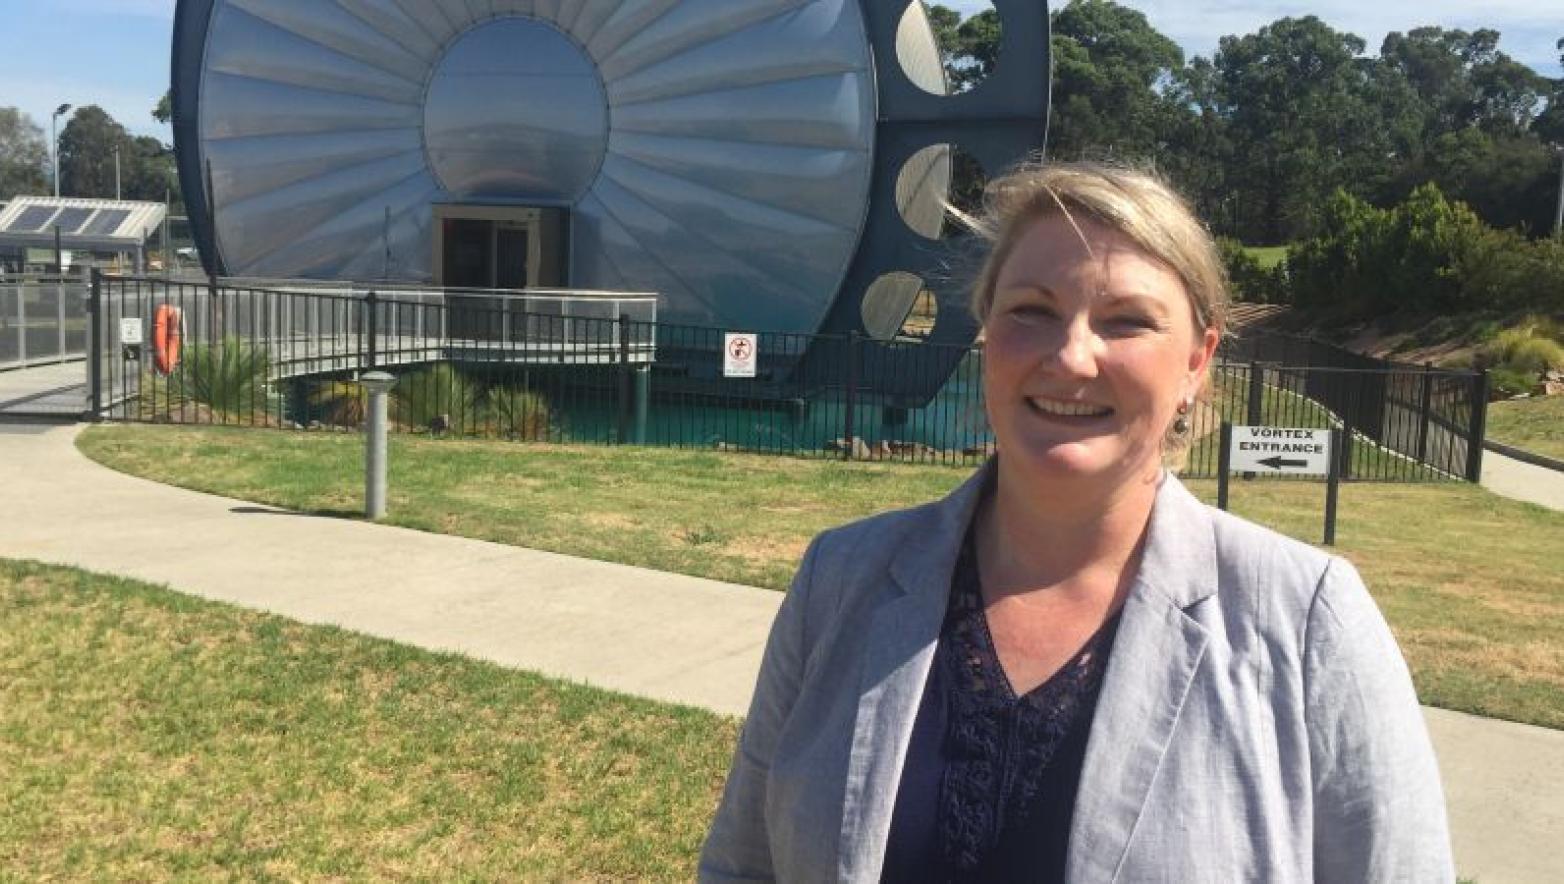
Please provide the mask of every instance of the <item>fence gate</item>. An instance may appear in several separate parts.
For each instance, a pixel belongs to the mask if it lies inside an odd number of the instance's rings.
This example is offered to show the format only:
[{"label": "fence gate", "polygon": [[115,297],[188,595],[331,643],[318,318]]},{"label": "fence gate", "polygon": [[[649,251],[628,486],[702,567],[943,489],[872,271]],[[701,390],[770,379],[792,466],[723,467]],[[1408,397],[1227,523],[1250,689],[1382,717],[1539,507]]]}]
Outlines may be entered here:
[{"label": "fence gate", "polygon": [[90,319],[88,315],[88,284],[77,278],[26,278],[0,282],[0,418],[73,420],[81,417],[87,409],[88,387],[86,373]]}]

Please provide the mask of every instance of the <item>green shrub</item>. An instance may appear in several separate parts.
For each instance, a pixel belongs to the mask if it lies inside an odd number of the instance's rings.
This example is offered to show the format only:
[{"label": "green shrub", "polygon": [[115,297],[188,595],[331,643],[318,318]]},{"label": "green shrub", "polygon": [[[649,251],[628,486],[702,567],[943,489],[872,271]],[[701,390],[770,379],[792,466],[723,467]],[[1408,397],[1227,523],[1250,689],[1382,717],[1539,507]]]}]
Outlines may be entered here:
[{"label": "green shrub", "polygon": [[1406,201],[1390,209],[1380,209],[1339,190],[1323,209],[1319,235],[1290,247],[1284,284],[1298,305],[1368,315],[1404,312],[1420,315],[1494,309],[1564,311],[1564,243],[1552,240],[1531,241],[1515,231],[1490,228],[1465,204],[1448,200],[1434,184],[1426,184],[1413,191]]},{"label": "green shrub", "polygon": [[1279,303],[1288,300],[1285,261],[1269,268],[1265,266],[1237,240],[1224,237],[1218,239],[1217,243],[1235,300],[1254,303]]},{"label": "green shrub", "polygon": [[244,414],[266,411],[269,356],[266,350],[230,336],[215,344],[200,342],[185,347],[183,359],[167,379],[167,394],[171,402],[194,402],[207,406],[213,413]]},{"label": "green shrub", "polygon": [[368,391],[357,381],[328,381],[313,388],[308,396],[309,418],[329,425],[353,427],[361,426],[367,418]]},{"label": "green shrub", "polygon": [[391,392],[392,421],[404,429],[437,431],[448,429],[463,432],[475,431],[480,409],[480,389],[474,381],[452,364],[440,363],[402,376]]},{"label": "green shrub", "polygon": [[1516,327],[1500,332],[1478,350],[1478,363],[1489,368],[1491,385],[1496,394],[1508,397],[1529,393],[1536,385],[1542,373],[1550,369],[1564,369],[1564,344],[1549,335],[1558,329],[1559,324],[1546,318],[1532,318]]},{"label": "green shrub", "polygon": [[491,387],[483,397],[483,407],[486,417],[485,423],[494,432],[502,437],[531,441],[545,440],[549,437],[551,412],[547,399],[541,394],[521,386],[503,385]]},{"label": "green shrub", "polygon": [[1520,371],[1504,365],[1491,367],[1488,372],[1491,392],[1494,398],[1511,398],[1528,394],[1536,384],[1537,379],[1535,373]]}]

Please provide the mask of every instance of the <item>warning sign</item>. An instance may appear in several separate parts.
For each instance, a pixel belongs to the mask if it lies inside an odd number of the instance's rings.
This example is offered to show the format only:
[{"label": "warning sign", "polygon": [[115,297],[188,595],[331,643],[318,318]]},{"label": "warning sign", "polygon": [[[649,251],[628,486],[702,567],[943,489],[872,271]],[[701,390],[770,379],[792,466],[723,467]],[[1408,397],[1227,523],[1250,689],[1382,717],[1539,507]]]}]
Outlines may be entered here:
[{"label": "warning sign", "polygon": [[724,340],[724,377],[752,378],[756,376],[756,367],[758,347],[757,335],[752,333],[726,333]]},{"label": "warning sign", "polygon": [[1329,475],[1331,433],[1330,429],[1310,428],[1290,428],[1234,425],[1232,429],[1232,445],[1229,470],[1265,474]]},{"label": "warning sign", "polygon": [[138,318],[122,318],[119,322],[119,331],[120,343],[124,345],[139,345],[143,343],[143,329],[142,320]]}]

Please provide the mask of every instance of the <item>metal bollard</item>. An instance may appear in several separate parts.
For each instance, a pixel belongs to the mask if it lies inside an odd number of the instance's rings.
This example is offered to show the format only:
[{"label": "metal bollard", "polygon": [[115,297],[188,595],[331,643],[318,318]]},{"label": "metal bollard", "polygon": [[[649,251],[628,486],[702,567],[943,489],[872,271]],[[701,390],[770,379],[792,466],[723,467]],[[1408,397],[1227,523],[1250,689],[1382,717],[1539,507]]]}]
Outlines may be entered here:
[{"label": "metal bollard", "polygon": [[369,372],[359,379],[369,394],[368,419],[366,431],[366,485],[365,497],[366,517],[372,520],[383,518],[386,511],[387,483],[387,447],[388,395],[396,382],[396,378],[386,372]]}]

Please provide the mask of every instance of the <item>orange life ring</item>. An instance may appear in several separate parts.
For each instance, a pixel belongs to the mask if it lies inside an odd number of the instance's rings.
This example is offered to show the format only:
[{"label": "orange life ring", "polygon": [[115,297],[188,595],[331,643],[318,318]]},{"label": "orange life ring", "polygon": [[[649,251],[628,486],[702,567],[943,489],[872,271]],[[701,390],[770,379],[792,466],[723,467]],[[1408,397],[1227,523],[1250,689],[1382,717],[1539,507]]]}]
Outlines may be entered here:
[{"label": "orange life ring", "polygon": [[169,375],[180,362],[183,332],[182,323],[182,311],[177,307],[163,303],[157,307],[154,315],[153,330],[154,364],[157,372],[163,375]]}]

